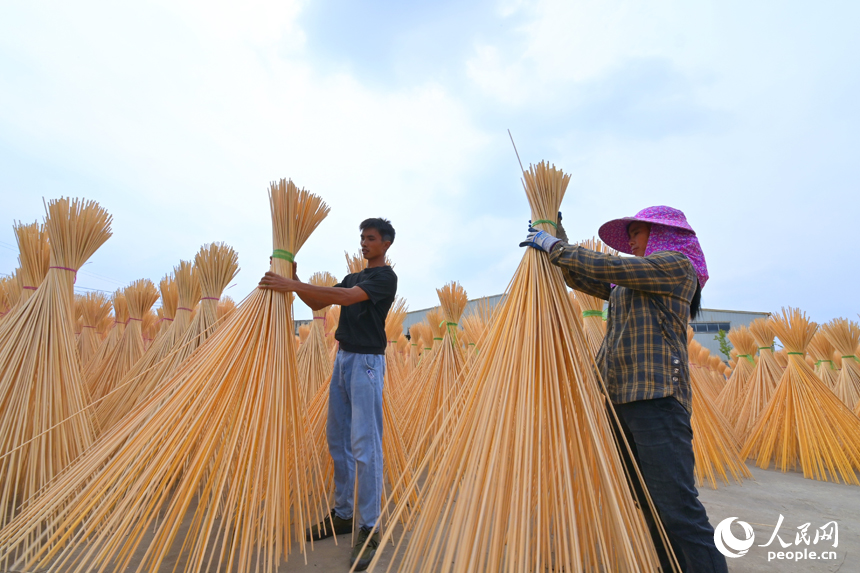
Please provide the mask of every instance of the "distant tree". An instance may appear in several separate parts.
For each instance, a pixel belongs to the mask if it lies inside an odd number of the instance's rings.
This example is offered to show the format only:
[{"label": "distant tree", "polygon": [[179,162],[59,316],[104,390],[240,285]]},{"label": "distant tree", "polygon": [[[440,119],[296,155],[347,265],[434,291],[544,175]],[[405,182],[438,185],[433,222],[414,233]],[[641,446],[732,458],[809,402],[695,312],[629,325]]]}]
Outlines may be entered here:
[{"label": "distant tree", "polygon": [[719,344],[720,348],[720,352],[725,356],[727,361],[731,359],[731,354],[732,347],[727,338],[727,332],[721,329],[720,329],[717,334],[714,338]]}]

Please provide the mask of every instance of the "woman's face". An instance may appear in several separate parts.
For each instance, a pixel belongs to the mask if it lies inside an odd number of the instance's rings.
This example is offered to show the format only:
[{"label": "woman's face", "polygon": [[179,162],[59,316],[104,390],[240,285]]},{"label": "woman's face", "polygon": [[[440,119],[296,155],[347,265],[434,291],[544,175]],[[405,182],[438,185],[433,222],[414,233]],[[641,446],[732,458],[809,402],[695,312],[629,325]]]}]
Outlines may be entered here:
[{"label": "woman's face", "polygon": [[628,227],[629,245],[634,256],[644,256],[647,246],[650,233],[650,225],[651,224],[639,221],[633,221]]}]

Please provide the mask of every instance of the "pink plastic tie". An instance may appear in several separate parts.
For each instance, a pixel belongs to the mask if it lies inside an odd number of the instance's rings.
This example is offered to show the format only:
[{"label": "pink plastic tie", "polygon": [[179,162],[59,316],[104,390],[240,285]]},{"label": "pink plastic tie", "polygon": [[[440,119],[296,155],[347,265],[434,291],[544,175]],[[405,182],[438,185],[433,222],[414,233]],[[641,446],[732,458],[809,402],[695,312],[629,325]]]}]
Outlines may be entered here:
[{"label": "pink plastic tie", "polygon": [[54,269],[66,270],[75,273],[74,281],[76,284],[77,269],[59,266],[50,266],[49,269],[53,268]]}]

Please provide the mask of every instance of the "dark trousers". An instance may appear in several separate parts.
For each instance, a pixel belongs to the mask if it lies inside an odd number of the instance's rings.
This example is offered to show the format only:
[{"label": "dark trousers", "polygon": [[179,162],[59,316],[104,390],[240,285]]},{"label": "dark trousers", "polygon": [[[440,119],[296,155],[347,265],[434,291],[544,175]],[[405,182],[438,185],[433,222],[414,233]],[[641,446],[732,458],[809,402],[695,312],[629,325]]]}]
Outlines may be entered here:
[{"label": "dark trousers", "polygon": [[[690,415],[678,401],[672,397],[615,404],[615,409],[632,452],[683,571],[727,573],[726,559],[715,547],[713,529],[709,522],[705,509],[699,500],[695,482]],[[668,558],[649,512],[645,512],[664,571],[671,571]],[[647,505],[640,492],[636,492],[643,506]]]}]

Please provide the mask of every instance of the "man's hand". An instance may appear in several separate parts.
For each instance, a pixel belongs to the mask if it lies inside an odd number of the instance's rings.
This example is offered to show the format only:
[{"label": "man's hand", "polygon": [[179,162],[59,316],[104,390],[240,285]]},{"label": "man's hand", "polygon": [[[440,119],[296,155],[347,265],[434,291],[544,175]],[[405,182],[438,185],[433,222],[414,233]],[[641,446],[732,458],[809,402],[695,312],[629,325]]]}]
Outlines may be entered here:
[{"label": "man's hand", "polygon": [[292,279],[288,279],[270,271],[265,273],[258,286],[260,288],[268,289],[280,292],[295,292],[294,282],[298,282]]},{"label": "man's hand", "polygon": [[546,232],[537,230],[532,227],[529,227],[529,233],[524,241],[519,244],[520,247],[528,246],[545,252],[550,253],[554,245],[561,240]]}]

